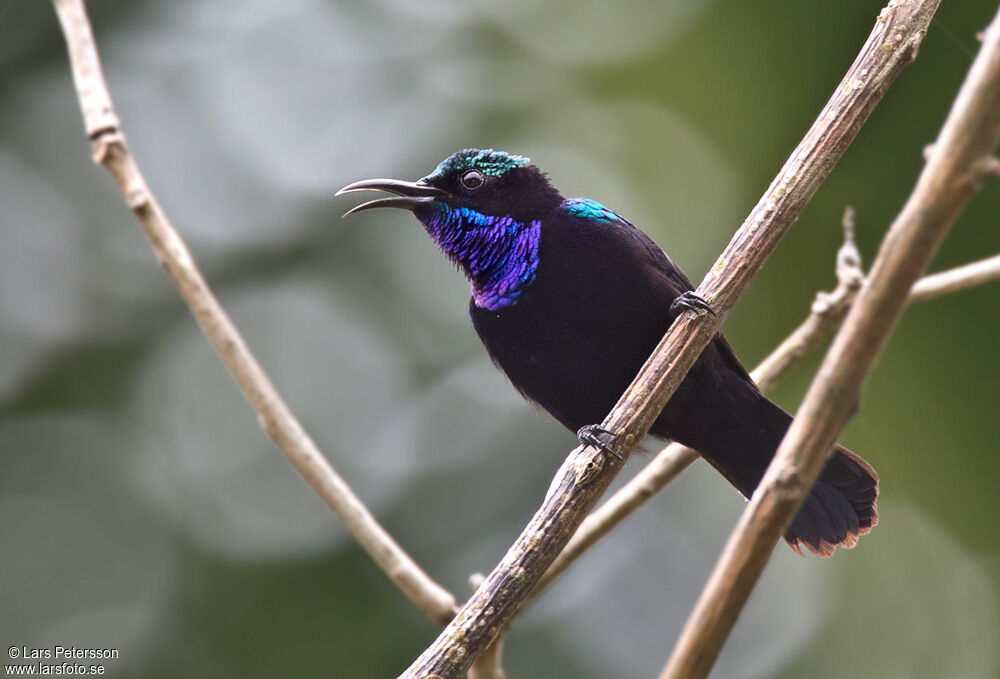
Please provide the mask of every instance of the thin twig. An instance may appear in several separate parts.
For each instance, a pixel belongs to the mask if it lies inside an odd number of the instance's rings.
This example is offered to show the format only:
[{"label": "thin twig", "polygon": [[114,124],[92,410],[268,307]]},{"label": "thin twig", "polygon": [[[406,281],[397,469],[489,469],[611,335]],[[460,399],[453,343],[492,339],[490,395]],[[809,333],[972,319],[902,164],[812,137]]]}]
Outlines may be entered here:
[{"label": "thin twig", "polygon": [[993,156],[984,159],[983,160],[979,168],[983,176],[996,177],[1000,177],[1000,158]]},{"label": "thin twig", "polygon": [[910,292],[909,301],[928,301],[950,293],[958,292],[994,281],[1000,280],[1000,254],[995,256],[942,272],[928,275],[918,281]]},{"label": "thin twig", "polygon": [[[507,679],[502,666],[502,659],[504,643],[503,635],[498,635],[491,644],[479,657],[469,669],[467,679]],[[468,579],[474,591],[480,587],[486,577],[481,573],[476,573]]]},{"label": "thin twig", "polygon": [[904,309],[910,289],[979,185],[978,167],[1000,142],[1000,11],[986,32],[983,44],[945,122],[934,149],[910,197],[887,234],[866,283],[828,353],[776,455],[731,536],[662,673],[660,678],[683,679],[706,677],[780,537],[819,475],[837,436],[855,408],[862,384]]},{"label": "thin twig", "polygon": [[697,451],[677,443],[671,443],[621,488],[584,519],[579,528],[545,573],[529,596],[529,601],[538,597],[549,585],[572,565],[580,556],[675,478],[685,469],[700,457]]},{"label": "thin twig", "polygon": [[87,137],[91,141],[94,160],[107,168],[123,192],[125,200],[148,235],[155,253],[197,321],[257,414],[262,426],[312,488],[341,519],[351,533],[406,596],[432,619],[442,624],[451,618],[456,608],[454,597],[425,573],[378,523],[326,459],[284,402],[205,282],[184,243],[170,223],[146,183],[128,149],[104,79],[90,24],[82,0],[53,0],[67,43],[74,81],[82,110]]},{"label": "thin twig", "polygon": [[506,679],[506,675],[502,665],[502,657],[504,642],[503,636],[498,636],[471,666],[467,675],[468,679]]},{"label": "thin twig", "polygon": [[[708,342],[714,338],[721,321],[840,158],[896,76],[914,57],[939,0],[890,3],[896,9],[883,11],[857,59],[817,119],[699,287],[698,294],[712,305],[718,315],[689,312],[678,317],[602,426],[615,434],[615,450],[626,460]],[[569,455],[554,479],[540,509],[501,562],[438,638],[401,676],[410,679],[423,679],[434,676],[448,679],[460,676],[514,617],[522,604],[621,466],[599,450],[580,446]]]},{"label": "thin twig", "polygon": [[812,350],[837,328],[864,283],[864,273],[854,238],[854,212],[849,207],[845,212],[843,223],[845,241],[838,252],[836,270],[838,284],[832,292],[819,292],[811,307],[809,317],[760,363],[752,375],[759,387],[764,391],[769,390],[787,371],[792,365]]},{"label": "thin twig", "polygon": [[[838,286],[831,293],[819,292],[813,304],[809,316],[770,353],[751,374],[762,391],[767,391],[800,359],[815,349],[838,327],[853,303],[864,282],[864,274],[860,267],[844,262],[842,256],[838,261]],[[962,291],[1000,280],[1000,254],[988,258],[923,277],[915,283],[906,300],[907,304],[932,300],[945,295]]]},{"label": "thin twig", "polygon": [[[842,281],[832,293],[819,293],[809,316],[774,350],[761,363],[752,374],[761,389],[765,391],[801,358],[818,347],[840,324],[854,302],[862,286],[853,284],[846,287]],[[962,291],[1000,280],[1000,254],[942,272],[927,275],[915,283],[906,300],[907,304],[932,300],[945,295]]]}]

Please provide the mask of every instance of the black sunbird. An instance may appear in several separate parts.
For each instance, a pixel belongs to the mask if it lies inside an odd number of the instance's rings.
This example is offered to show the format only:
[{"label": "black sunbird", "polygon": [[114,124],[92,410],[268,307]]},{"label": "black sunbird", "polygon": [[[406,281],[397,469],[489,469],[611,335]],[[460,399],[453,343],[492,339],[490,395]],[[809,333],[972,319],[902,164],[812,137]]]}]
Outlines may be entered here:
[{"label": "black sunbird", "polygon": [[[471,282],[470,318],[489,355],[520,393],[588,442],[600,441],[601,431],[596,427],[626,389],[678,313],[698,301],[688,278],[644,232],[599,202],[582,198],[565,199],[540,170],[523,157],[493,150],[466,149],[442,161],[433,172],[415,183],[377,178],[349,184],[338,193],[376,189],[396,195],[363,203],[346,214],[381,207],[409,209],[449,259],[457,264]],[[793,418],[761,394],[721,333],[707,347],[651,428],[651,436],[674,440],[695,449],[747,497],[754,491]],[[851,547],[877,523],[878,477],[869,464],[839,445],[784,537],[797,552],[803,546],[826,557],[838,546]]]}]

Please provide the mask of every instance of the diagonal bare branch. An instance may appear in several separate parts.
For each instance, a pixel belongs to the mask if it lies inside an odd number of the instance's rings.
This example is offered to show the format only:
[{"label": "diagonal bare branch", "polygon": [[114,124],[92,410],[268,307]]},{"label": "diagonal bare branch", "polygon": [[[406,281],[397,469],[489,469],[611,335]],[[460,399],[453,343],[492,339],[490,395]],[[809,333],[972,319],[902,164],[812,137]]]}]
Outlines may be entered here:
[{"label": "diagonal bare branch", "polygon": [[363,547],[409,599],[435,621],[444,624],[452,617],[457,607],[453,596],[429,577],[388,534],[329,463],[285,403],[210,290],[188,250],[150,190],[126,144],[104,77],[83,0],[53,0],[68,47],[74,81],[95,162],[105,166],[121,189],[126,202],[148,235],[155,253],[200,326],[258,416],[261,425],[311,487],[336,514]]},{"label": "diagonal bare branch", "polygon": [[838,435],[855,408],[861,386],[904,309],[911,288],[980,184],[981,165],[1000,142],[1000,11],[985,34],[982,46],[954,103],[928,161],[914,189],[883,242],[866,283],[828,353],[787,434],[729,540],[662,673],[661,678],[694,678],[707,676],[778,540],[818,477]]}]

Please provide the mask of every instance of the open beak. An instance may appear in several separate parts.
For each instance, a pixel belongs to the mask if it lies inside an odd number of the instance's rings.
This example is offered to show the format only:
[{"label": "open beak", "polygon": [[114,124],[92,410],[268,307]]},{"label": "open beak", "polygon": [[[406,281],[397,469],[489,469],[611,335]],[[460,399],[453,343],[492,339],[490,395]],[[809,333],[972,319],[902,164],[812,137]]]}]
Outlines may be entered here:
[{"label": "open beak", "polygon": [[389,179],[369,179],[352,183],[340,189],[335,195],[338,196],[351,192],[373,190],[396,194],[396,196],[377,199],[363,203],[346,212],[343,217],[365,210],[384,207],[391,207],[412,210],[418,205],[432,202],[437,198],[445,195],[445,192],[428,184],[423,181],[411,182]]}]

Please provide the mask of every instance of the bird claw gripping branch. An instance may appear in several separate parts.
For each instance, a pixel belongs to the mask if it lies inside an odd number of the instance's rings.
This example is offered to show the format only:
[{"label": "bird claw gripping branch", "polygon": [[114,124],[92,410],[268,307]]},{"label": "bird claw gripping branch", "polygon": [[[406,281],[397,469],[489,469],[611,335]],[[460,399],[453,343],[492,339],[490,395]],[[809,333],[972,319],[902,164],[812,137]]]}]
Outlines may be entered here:
[{"label": "bird claw gripping branch", "polygon": [[715,316],[716,314],[708,302],[698,295],[693,291],[686,291],[682,293],[671,303],[670,308],[671,315],[674,317],[685,311],[702,312]]},{"label": "bird claw gripping branch", "polygon": [[[614,440],[614,433],[598,424],[591,424],[580,428],[576,433],[577,437],[581,444],[588,445],[600,450],[605,453],[614,457],[620,462],[624,462],[624,458],[616,451],[612,448],[611,444]],[[606,437],[610,437],[611,441],[606,440]]]}]

